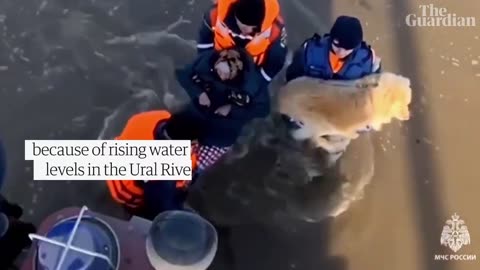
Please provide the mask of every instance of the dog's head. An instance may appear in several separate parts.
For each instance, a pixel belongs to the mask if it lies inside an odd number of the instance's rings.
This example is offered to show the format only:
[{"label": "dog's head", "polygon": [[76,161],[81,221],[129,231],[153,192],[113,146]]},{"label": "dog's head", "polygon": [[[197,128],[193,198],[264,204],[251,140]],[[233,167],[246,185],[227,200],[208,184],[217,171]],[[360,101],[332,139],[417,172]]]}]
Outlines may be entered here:
[{"label": "dog's head", "polygon": [[389,123],[395,118],[401,121],[405,121],[410,119],[410,114],[409,105],[411,102],[412,94],[409,79],[392,73],[382,73],[378,79],[378,84],[372,93],[373,102],[375,109],[375,120],[372,126],[374,129],[379,130],[381,125]]},{"label": "dog's head", "polygon": [[244,69],[244,65],[240,51],[233,49],[227,49],[220,52],[217,60],[214,65],[214,67],[217,73],[222,80],[231,80],[238,77]]}]

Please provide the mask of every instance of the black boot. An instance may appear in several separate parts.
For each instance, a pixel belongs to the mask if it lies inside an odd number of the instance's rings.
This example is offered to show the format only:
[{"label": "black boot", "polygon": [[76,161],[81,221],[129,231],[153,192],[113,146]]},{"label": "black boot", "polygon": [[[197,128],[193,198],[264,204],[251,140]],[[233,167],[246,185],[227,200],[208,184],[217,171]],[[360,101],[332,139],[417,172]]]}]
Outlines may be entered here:
[{"label": "black boot", "polygon": [[5,200],[0,202],[0,211],[2,212],[9,217],[12,217],[16,219],[20,219],[20,218],[23,214],[23,208],[20,206],[16,204],[13,204]]},{"label": "black boot", "polygon": [[8,269],[13,263],[17,257],[21,254],[24,249],[29,247],[32,243],[28,235],[36,232],[36,227],[32,224],[19,221],[12,221],[10,225],[6,234],[0,238],[0,269]]}]

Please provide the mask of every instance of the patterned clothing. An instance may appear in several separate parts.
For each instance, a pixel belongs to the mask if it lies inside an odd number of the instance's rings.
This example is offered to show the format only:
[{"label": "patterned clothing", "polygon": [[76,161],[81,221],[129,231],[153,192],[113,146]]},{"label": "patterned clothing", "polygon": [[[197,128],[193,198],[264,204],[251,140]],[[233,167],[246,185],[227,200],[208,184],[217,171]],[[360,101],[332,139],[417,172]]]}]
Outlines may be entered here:
[{"label": "patterned clothing", "polygon": [[213,165],[225,154],[229,151],[230,147],[205,146],[196,144],[192,146],[193,151],[195,151],[197,155],[197,165],[198,170],[202,171]]}]

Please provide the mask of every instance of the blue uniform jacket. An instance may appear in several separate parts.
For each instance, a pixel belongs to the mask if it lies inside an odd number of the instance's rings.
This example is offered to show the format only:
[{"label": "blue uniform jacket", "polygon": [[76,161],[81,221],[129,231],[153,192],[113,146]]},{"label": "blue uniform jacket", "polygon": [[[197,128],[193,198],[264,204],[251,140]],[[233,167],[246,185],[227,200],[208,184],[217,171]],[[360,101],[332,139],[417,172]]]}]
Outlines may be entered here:
[{"label": "blue uniform jacket", "polygon": [[[270,111],[270,97],[267,87],[260,75],[255,69],[255,64],[250,60],[244,64],[245,69],[242,79],[228,84],[220,80],[213,69],[218,53],[214,51],[208,51],[200,54],[194,62],[182,69],[176,71],[177,80],[186,91],[192,100],[191,106],[189,108],[191,112],[205,127],[204,133],[199,140],[199,144],[223,147],[230,146],[236,141],[246,123],[256,118],[266,117]],[[230,100],[228,97],[232,90],[242,93],[250,97],[250,103],[242,106],[240,106]],[[205,91],[206,87],[207,84],[209,89],[208,95],[211,102],[210,107],[201,106],[198,102],[199,95]],[[229,114],[225,116],[214,114],[214,112],[217,108],[227,104],[231,104],[232,108]],[[202,83],[196,83],[193,78],[197,76],[201,79]]]},{"label": "blue uniform jacket", "polygon": [[329,54],[331,46],[331,37],[327,34],[322,37],[315,35],[304,42],[300,48],[295,51],[292,63],[287,67],[286,78],[287,82],[301,76],[308,76],[327,80],[331,79],[336,80],[353,80],[361,78],[372,73],[381,71],[381,67],[374,64],[374,54],[370,46],[363,42],[350,54],[341,70],[334,74],[330,65]]}]

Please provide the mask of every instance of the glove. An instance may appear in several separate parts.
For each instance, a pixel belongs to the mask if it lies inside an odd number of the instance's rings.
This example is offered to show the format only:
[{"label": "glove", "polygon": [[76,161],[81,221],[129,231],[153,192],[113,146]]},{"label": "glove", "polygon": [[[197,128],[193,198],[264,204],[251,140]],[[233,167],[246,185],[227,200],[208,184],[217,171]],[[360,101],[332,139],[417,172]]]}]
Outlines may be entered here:
[{"label": "glove", "polygon": [[232,90],[230,93],[230,95],[228,97],[230,101],[239,106],[245,106],[249,104],[250,102],[250,98],[248,94],[237,92],[239,91]]}]

